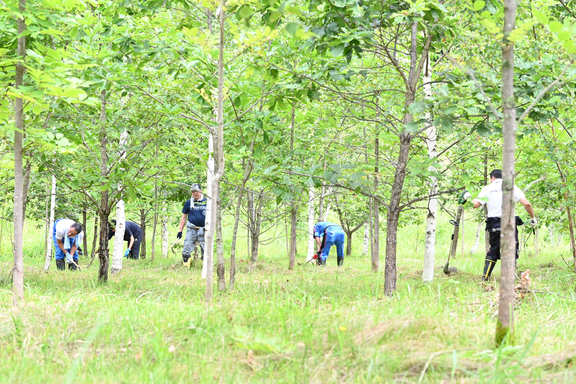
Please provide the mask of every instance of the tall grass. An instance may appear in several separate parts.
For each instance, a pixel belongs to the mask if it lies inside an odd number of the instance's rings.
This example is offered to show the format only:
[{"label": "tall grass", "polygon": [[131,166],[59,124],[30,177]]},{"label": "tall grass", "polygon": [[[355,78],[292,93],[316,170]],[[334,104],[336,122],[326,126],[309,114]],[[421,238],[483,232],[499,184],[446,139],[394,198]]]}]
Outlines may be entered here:
[{"label": "tall grass", "polygon": [[[384,274],[370,272],[369,257],[361,255],[360,235],[355,238],[353,256],[346,259],[344,268],[336,268],[335,254],[330,257],[326,269],[304,264],[305,238],[301,237],[299,263],[295,271],[288,271],[284,238],[262,248],[257,269],[249,274],[245,262],[240,263],[235,291],[215,294],[213,306],[208,309],[202,302],[206,282],[200,278],[200,265],[189,271],[181,268],[178,254],[163,260],[158,243],[156,262],[124,260],[124,269],[104,286],[97,283],[96,264],[90,270],[42,273],[43,234],[27,229],[31,244],[25,258],[26,306],[20,311],[12,310],[10,284],[6,281],[13,257],[4,251],[0,257],[0,383],[189,383],[236,382],[288,383],[469,382],[574,382],[576,378],[576,297],[574,293],[575,278],[558,255],[568,255],[568,247],[543,244],[539,256],[522,255],[518,268],[532,270],[533,291],[516,305],[516,344],[493,348],[498,284],[479,284],[484,255],[463,254],[450,262],[461,271],[455,276],[445,276],[439,268],[432,284],[421,284],[423,238],[420,234],[417,254],[415,227],[404,227],[400,233],[398,256],[398,290],[392,299],[383,295]],[[451,227],[442,225],[438,231],[437,266],[445,263]],[[475,230],[468,226],[466,250],[471,247]],[[245,246],[239,244],[240,259],[247,260]]]}]

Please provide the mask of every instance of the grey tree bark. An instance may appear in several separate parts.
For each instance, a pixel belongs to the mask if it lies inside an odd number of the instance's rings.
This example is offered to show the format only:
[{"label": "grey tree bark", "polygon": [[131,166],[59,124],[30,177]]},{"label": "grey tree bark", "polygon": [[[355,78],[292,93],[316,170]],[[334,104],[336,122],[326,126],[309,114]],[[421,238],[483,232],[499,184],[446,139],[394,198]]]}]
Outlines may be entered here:
[{"label": "grey tree bark", "polygon": [[52,246],[53,240],[52,229],[54,225],[55,217],[55,210],[56,188],[56,179],[54,175],[52,175],[51,188],[50,203],[49,207],[50,207],[47,236],[46,237],[46,252],[45,257],[44,272],[47,273],[51,262],[52,254]]},{"label": "grey tree bark", "polygon": [[[229,290],[233,290],[235,284],[236,262],[236,245],[237,239],[238,227],[240,220],[241,207],[244,194],[245,187],[247,181],[250,176],[252,170],[252,166],[250,162],[244,162],[244,174],[241,186],[238,197],[234,220],[234,224],[232,237],[230,259],[230,265]],[[253,147],[254,142],[252,142]]]},{"label": "grey tree bark", "polygon": [[[13,235],[14,255],[13,280],[13,305],[20,308],[24,302],[24,291],[23,284],[24,280],[23,259],[23,192],[24,186],[23,163],[23,141],[24,123],[23,98],[16,98],[14,105],[15,111],[14,154],[15,159],[14,170],[14,204]],[[17,45],[18,55],[19,59],[16,64],[15,83],[16,88],[23,86],[23,77],[25,69],[23,62],[26,56],[26,39],[22,35],[26,28],[25,20],[20,17],[17,21],[18,40]],[[19,10],[22,15],[26,10],[26,0],[19,0]]]},{"label": "grey tree bark", "polygon": [[507,38],[515,28],[516,10],[516,0],[504,0],[504,21],[502,51],[502,73],[503,141],[503,182],[502,186],[503,196],[501,227],[501,264],[500,297],[495,339],[496,344],[500,345],[506,337],[511,338],[514,330],[514,307],[515,295],[514,291],[515,269],[515,234],[514,189],[516,122],[516,107],[514,91],[514,43]]}]

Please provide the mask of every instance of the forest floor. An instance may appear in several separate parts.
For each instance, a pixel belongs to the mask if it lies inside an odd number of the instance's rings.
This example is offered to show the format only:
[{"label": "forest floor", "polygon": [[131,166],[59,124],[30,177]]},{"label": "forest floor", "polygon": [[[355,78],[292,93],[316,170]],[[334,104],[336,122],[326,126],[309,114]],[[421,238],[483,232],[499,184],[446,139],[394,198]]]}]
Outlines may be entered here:
[{"label": "forest floor", "polygon": [[[439,266],[433,284],[421,284],[421,261],[407,245],[398,252],[398,290],[392,298],[383,295],[383,264],[380,273],[370,272],[370,260],[363,255],[346,258],[345,267],[337,268],[335,254],[329,258],[327,267],[319,268],[301,261],[292,272],[287,270],[287,260],[262,252],[261,261],[253,272],[248,273],[246,261],[239,262],[235,291],[215,294],[212,307],[208,308],[203,303],[205,281],[200,278],[200,265],[184,270],[172,252],[168,259],[157,258],[152,265],[149,260],[124,260],[124,269],[102,286],[97,283],[97,261],[87,270],[87,258],[81,259],[82,271],[57,271],[53,263],[48,274],[42,273],[43,260],[39,257],[25,257],[25,305],[21,312],[12,308],[11,284],[6,280],[13,261],[10,254],[0,255],[0,383],[328,383],[496,383],[501,382],[576,383],[576,276],[553,250],[519,259],[519,270],[531,269],[532,289],[515,307],[515,342],[494,348],[494,337],[499,287],[494,280],[486,286],[480,283],[483,255],[461,255],[450,263],[461,271],[453,276],[445,276]],[[438,256],[437,264],[444,264],[444,257]],[[494,276],[499,278],[499,263]]]}]

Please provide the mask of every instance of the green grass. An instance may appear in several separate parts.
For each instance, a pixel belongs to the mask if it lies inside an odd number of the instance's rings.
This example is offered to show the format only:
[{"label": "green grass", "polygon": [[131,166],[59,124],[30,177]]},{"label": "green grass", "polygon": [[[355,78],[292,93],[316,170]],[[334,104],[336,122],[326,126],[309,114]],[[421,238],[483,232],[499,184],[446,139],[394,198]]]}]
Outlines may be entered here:
[{"label": "green grass", "polygon": [[[543,243],[544,252],[537,256],[521,257],[518,269],[531,268],[534,292],[516,306],[516,344],[493,348],[497,308],[497,285],[482,286],[478,283],[484,259],[482,255],[464,255],[451,262],[461,273],[447,277],[438,269],[433,284],[421,284],[422,244],[415,254],[412,227],[401,232],[398,262],[398,291],[392,299],[383,295],[383,254],[381,273],[371,273],[369,260],[360,254],[360,239],[355,239],[356,254],[346,259],[344,268],[336,268],[335,255],[331,255],[326,268],[298,264],[295,271],[286,271],[285,243],[278,242],[261,250],[261,262],[255,272],[247,273],[245,262],[240,263],[234,292],[216,293],[211,309],[203,304],[205,281],[200,278],[200,269],[183,270],[172,253],[167,260],[156,256],[156,262],[124,260],[124,269],[105,285],[97,285],[97,265],[79,272],[57,272],[54,265],[48,274],[41,272],[43,259],[28,255],[25,260],[25,307],[20,311],[13,309],[11,287],[6,281],[13,257],[4,253],[0,260],[0,383],[236,383],[251,382],[274,383],[339,383],[420,382],[424,383],[547,382],[570,383],[576,381],[576,316],[575,275],[568,270],[559,256],[560,251]],[[437,244],[437,266],[444,265],[447,245],[446,241]],[[35,254],[42,253],[43,243],[38,240]],[[565,247],[560,250],[567,258],[569,250]],[[499,264],[494,275],[499,276]]]}]

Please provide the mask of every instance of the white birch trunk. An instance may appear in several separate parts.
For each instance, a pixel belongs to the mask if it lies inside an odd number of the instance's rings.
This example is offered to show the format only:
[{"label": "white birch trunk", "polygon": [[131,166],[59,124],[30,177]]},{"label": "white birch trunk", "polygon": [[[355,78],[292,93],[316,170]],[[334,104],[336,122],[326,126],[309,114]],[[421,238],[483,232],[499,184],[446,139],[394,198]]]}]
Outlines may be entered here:
[{"label": "white birch trunk", "polygon": [[[206,233],[208,233],[212,224],[209,219],[212,217],[211,209],[212,211],[211,201],[212,187],[214,172],[214,160],[213,156],[214,152],[214,143],[213,138],[211,134],[209,134],[209,158],[207,164],[207,180],[206,191],[208,192],[206,197],[207,199],[207,204],[205,220],[205,239],[206,237]],[[203,264],[201,278],[206,280],[207,274],[207,261],[205,257]],[[211,255],[213,250],[213,243],[209,244],[206,241],[205,245],[204,256],[208,253],[208,247],[211,247]]]},{"label": "white birch trunk", "polygon": [[470,254],[475,254],[477,251],[479,246],[480,236],[481,231],[483,226],[483,222],[479,222],[477,226],[477,229],[475,239],[475,243],[472,249],[471,248]]},{"label": "white birch trunk", "polygon": [[169,236],[168,229],[168,224],[167,205],[165,202],[163,205],[162,230],[162,257],[167,259],[168,255],[168,240]]},{"label": "white birch trunk", "polygon": [[[113,250],[113,254],[111,266],[111,273],[116,274],[122,270],[123,256],[123,247],[125,227],[125,206],[124,202],[121,198],[116,205],[116,228],[114,237],[115,237]],[[120,158],[125,158],[126,154],[125,147],[127,143],[128,133],[126,130],[120,135],[119,145],[120,151]],[[121,183],[118,184],[118,189],[121,189]]]},{"label": "white birch trunk", "polygon": [[314,227],[315,223],[314,216],[314,186],[309,186],[309,190],[308,213],[308,243],[307,262],[312,259],[316,252],[315,241],[313,237],[314,233]]},{"label": "white birch trunk", "polygon": [[[428,213],[426,219],[424,264],[422,278],[424,282],[429,282],[433,280],[434,276],[435,255],[436,233],[437,198],[434,194],[438,192],[437,178],[433,176],[429,176],[430,192],[430,197],[428,203]],[[431,125],[426,131],[427,139],[428,155],[431,160],[437,158],[437,132],[435,126]],[[431,98],[431,73],[429,67],[429,56],[427,62],[427,68],[423,75],[424,90],[426,98]],[[431,166],[427,169],[432,172],[437,171]],[[425,119],[430,120],[430,114],[428,112]]]},{"label": "white birch trunk", "polygon": [[124,235],[125,231],[125,222],[124,203],[121,199],[116,206],[116,227],[114,236],[114,240],[113,253],[111,267],[111,273],[114,274],[121,271],[122,267]]},{"label": "white birch trunk", "polygon": [[51,199],[50,202],[50,211],[48,231],[46,239],[46,251],[44,268],[44,272],[47,273],[49,269],[51,261],[52,255],[53,230],[55,215],[55,210],[56,188],[56,179],[54,175],[52,177]]}]

